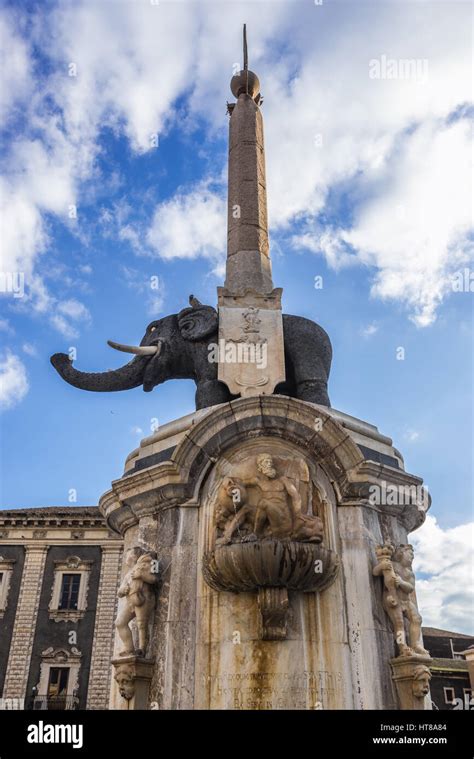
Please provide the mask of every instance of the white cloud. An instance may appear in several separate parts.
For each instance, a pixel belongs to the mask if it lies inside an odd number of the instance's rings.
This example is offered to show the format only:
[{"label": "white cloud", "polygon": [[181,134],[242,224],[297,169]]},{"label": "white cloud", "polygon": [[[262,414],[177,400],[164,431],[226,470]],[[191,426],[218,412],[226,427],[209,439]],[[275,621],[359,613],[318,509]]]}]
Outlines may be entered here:
[{"label": "white cloud", "polygon": [[14,107],[20,104],[30,90],[32,84],[29,61],[28,48],[21,36],[16,32],[13,13],[5,9],[0,16],[0,69],[2,73],[2,85],[0,89],[0,121],[4,123]]},{"label": "white cloud", "polygon": [[361,328],[360,333],[364,338],[369,338],[375,334],[377,333],[379,328],[377,324],[373,323]]},{"label": "white cloud", "polygon": [[143,435],[143,429],[138,426],[134,426],[131,428],[131,432],[135,435]]},{"label": "white cloud", "polygon": [[39,354],[35,346],[30,343],[26,342],[22,344],[22,351],[31,357],[35,357]]},{"label": "white cloud", "polygon": [[80,302],[75,299],[70,299],[58,303],[57,308],[58,312],[74,320],[89,321],[90,317],[88,309]]},{"label": "white cloud", "polygon": [[404,436],[406,440],[410,442],[414,442],[418,440],[420,436],[420,433],[416,430],[411,429],[406,432]]},{"label": "white cloud", "polygon": [[147,236],[147,242],[161,258],[195,258],[202,255],[216,262],[225,257],[226,235],[226,205],[224,199],[204,185],[200,185],[187,193],[179,194],[158,206]]},{"label": "white cloud", "polygon": [[[252,66],[259,72],[265,99],[264,110],[270,227],[284,232],[297,219],[303,229],[293,237],[294,244],[325,256],[330,266],[364,265],[372,281],[371,293],[376,298],[401,302],[419,327],[433,323],[438,306],[449,293],[451,272],[470,259],[471,190],[470,134],[464,106],[471,98],[469,11],[466,5],[438,6],[435,21],[432,3],[378,6],[374,18],[374,6],[363,3],[317,18],[318,9],[300,6],[297,14],[287,15],[288,8],[274,20],[270,33],[275,35],[272,49],[266,29],[252,28]],[[218,229],[212,207],[201,208],[194,188],[187,193],[181,192],[158,209],[148,239],[164,257],[211,256]],[[210,121],[214,130],[222,121],[220,113],[203,92],[221,94],[215,83],[226,84],[212,63],[223,56],[221,45],[212,44],[212,61],[204,48],[198,62],[200,75],[190,101],[191,109]],[[420,79],[374,80],[369,78],[369,61],[384,54],[397,60],[419,58],[426,74]],[[328,201],[350,192],[354,213],[351,222],[327,220]],[[208,40],[219,24],[219,14],[215,12],[201,30],[202,39]],[[195,244],[190,238],[194,213],[207,221],[197,231]],[[286,55],[276,57],[282,31],[286,39]],[[457,38],[456,48],[447,44],[447,38]],[[225,46],[236,37],[224,35]],[[187,214],[191,223],[182,228]]]},{"label": "white cloud", "polygon": [[425,625],[472,634],[474,613],[474,569],[472,551],[474,539],[474,523],[465,524],[445,530],[440,527],[435,517],[428,515],[425,524],[410,537],[415,549],[415,558],[414,567],[415,571],[429,576],[425,579],[418,577],[416,585],[418,602]]},{"label": "white cloud", "polygon": [[[336,4],[324,11],[311,3],[302,4],[260,2],[250,31],[250,64],[260,75],[264,96],[270,226],[284,232],[295,219],[301,224],[294,243],[323,254],[335,269],[351,263],[368,267],[374,297],[402,302],[420,327],[431,323],[448,289],[446,285],[451,269],[469,259],[466,235],[470,223],[467,119],[446,123],[447,116],[471,99],[469,5],[424,3]],[[226,124],[223,107],[233,66],[241,57],[240,28],[248,7],[246,3],[116,3],[112,14],[109,3],[83,2],[61,5],[36,17],[30,44],[10,29],[7,33],[7,63],[13,84],[4,95],[7,112],[22,101],[29,132],[15,137],[6,160],[6,173],[0,187],[4,208],[3,240],[8,269],[33,275],[39,254],[46,253],[50,233],[48,214],[60,219],[79,235],[85,179],[100,180],[96,163],[100,131],[107,127],[125,136],[138,154],[152,147],[151,135],[166,133],[174,122],[189,133],[204,118],[212,135],[225,136]],[[164,258],[205,256],[221,271],[225,240],[225,208],[221,193],[204,184],[178,193],[158,207],[148,232],[148,244]],[[369,60],[383,56],[428,60],[427,80],[374,80],[369,78]],[[349,192],[354,212],[350,219],[337,222],[328,201]],[[52,73],[34,82],[33,44],[51,56]],[[122,236],[140,253],[143,235],[129,223],[122,225]],[[74,224],[67,215],[70,204],[78,206],[79,223]],[[3,14],[3,27],[11,26],[11,15]],[[71,62],[76,67],[75,76],[68,76]],[[216,177],[225,167],[212,167]]]},{"label": "white cloud", "polygon": [[49,291],[41,277],[35,275],[30,282],[30,287],[24,297],[18,301],[17,307],[27,313],[47,319],[50,325],[68,339],[75,339],[79,337],[79,325],[88,326],[92,321],[90,312],[84,304],[74,298],[62,300],[56,297]]},{"label": "white cloud", "polygon": [[78,323],[89,324],[91,320],[91,316],[87,308],[81,303],[74,299],[63,301],[56,302],[56,312],[50,316],[50,322],[53,327],[65,337],[71,339],[77,339],[80,334],[78,327]]},{"label": "white cloud", "polygon": [[19,404],[26,395],[29,389],[29,385],[25,367],[20,358],[8,350],[5,355],[0,360],[0,408],[5,410],[10,409]]},{"label": "white cloud", "polygon": [[472,218],[469,199],[471,190],[472,173],[470,164],[471,138],[467,122],[461,121],[447,126],[432,122],[422,125],[404,140],[403,147],[389,158],[387,170],[389,180],[383,193],[377,193],[365,204],[351,229],[338,231],[337,235],[342,245],[348,245],[356,251],[360,262],[376,268],[376,274],[371,293],[379,298],[397,300],[409,305],[415,324],[426,326],[434,320],[437,307],[447,293],[452,290],[451,276],[461,265],[469,261],[472,250],[468,237]]}]

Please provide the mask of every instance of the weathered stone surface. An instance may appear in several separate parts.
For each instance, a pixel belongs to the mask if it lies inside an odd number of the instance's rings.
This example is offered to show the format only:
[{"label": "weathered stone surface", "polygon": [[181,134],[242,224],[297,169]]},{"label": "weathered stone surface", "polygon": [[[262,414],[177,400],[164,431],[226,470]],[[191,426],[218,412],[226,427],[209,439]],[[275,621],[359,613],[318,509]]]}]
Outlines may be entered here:
[{"label": "weathered stone surface", "polygon": [[429,656],[414,655],[405,657],[401,656],[391,660],[392,676],[394,682],[396,686],[399,703],[399,708],[403,710],[423,710],[432,708],[429,696],[429,685],[431,677],[430,666],[433,663]]},{"label": "weathered stone surface", "polygon": [[[392,629],[383,606],[382,582],[372,574],[376,545],[391,539],[399,544],[407,541],[406,513],[419,513],[416,504],[402,506],[369,503],[367,487],[388,475],[399,485],[414,479],[401,469],[365,461],[349,426],[344,426],[329,410],[286,397],[274,396],[234,400],[200,416],[179,438],[172,460],[132,474],[114,483],[112,492],[104,496],[104,509],[119,523],[125,535],[125,547],[138,544],[156,551],[162,563],[163,579],[159,589],[148,657],[155,661],[148,702],[151,709],[231,709],[400,708],[390,667],[395,651]],[[296,542],[301,564],[293,557],[286,566],[284,555],[293,542],[275,541],[278,571],[297,570],[303,575],[308,552],[329,550],[341,558],[339,572],[323,591],[294,589],[272,585],[262,585],[240,568],[240,560],[228,562],[237,582],[255,582],[253,589],[216,589],[207,583],[202,568],[203,556],[215,554],[215,519],[216,498],[223,476],[248,476],[250,465],[263,450],[277,462],[277,474],[282,462],[305,460],[308,476],[299,465],[293,473],[300,482],[303,511],[312,503],[323,524],[323,544]],[[255,542],[223,544],[218,550],[258,553]],[[114,708],[126,708],[114,682]],[[357,435],[379,435],[357,421]],[[318,492],[315,502],[309,496],[309,483]],[[163,434],[159,444],[167,446]]]},{"label": "weathered stone surface", "polygon": [[203,557],[203,572],[207,583],[214,589],[235,592],[242,592],[256,590],[261,587],[283,587],[304,592],[313,592],[325,589],[335,578],[339,562],[334,552],[320,545],[276,540],[270,538],[258,542],[242,543],[224,546],[217,546],[214,550]]},{"label": "weathered stone surface", "polygon": [[134,655],[112,660],[112,664],[114,669],[114,680],[125,709],[142,710],[147,709],[149,700],[149,688],[153,670],[153,661],[148,660]]},{"label": "weathered stone surface", "polygon": [[270,293],[273,289],[269,251],[264,150],[263,121],[259,107],[250,96],[243,93],[239,97],[230,117],[229,134],[228,232],[227,269],[225,286],[234,293],[244,293],[247,288],[256,290],[262,293]]},{"label": "weathered stone surface", "polygon": [[281,308],[281,290],[274,290],[264,295],[250,289],[240,296],[224,288],[219,288],[219,353],[218,380],[226,384],[232,394],[247,397],[254,395],[270,395],[277,385],[285,381],[285,361],[283,327]]}]

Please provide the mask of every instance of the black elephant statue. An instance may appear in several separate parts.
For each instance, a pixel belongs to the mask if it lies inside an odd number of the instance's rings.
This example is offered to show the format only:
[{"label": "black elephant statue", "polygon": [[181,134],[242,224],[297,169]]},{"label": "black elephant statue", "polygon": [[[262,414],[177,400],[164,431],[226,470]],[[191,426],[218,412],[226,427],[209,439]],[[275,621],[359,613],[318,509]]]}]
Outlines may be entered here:
[{"label": "black elephant statue", "polygon": [[[218,342],[218,312],[212,307],[203,305],[191,295],[190,300],[191,306],[178,313],[150,322],[139,346],[129,346],[109,341],[110,346],[123,352],[135,354],[133,360],[120,368],[100,373],[81,372],[74,368],[67,354],[58,353],[51,356],[51,363],[63,379],[70,384],[81,389],[100,392],[126,390],[142,385],[145,392],[149,392],[157,385],[171,379],[193,379],[196,384],[196,408],[201,409],[234,399],[225,385],[217,380],[217,363],[209,361],[209,346]],[[328,335],[320,326],[306,318],[283,314],[286,381],[277,386],[274,392],[325,406],[330,406],[327,390],[327,385],[332,356],[331,344]]]}]

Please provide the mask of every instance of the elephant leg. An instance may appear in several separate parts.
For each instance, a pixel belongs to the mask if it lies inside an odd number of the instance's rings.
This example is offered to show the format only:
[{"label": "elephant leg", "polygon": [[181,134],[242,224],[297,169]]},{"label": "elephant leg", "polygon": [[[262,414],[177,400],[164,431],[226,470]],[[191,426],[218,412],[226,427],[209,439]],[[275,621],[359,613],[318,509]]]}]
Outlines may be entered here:
[{"label": "elephant leg", "polygon": [[205,380],[203,381],[197,381],[197,386],[195,398],[196,402],[196,409],[206,408],[223,403],[228,402],[232,397],[227,387],[222,383],[217,380]]},{"label": "elephant leg", "polygon": [[283,315],[284,336],[287,373],[287,382],[290,381],[294,389],[292,395],[301,400],[329,407],[330,403],[327,390],[327,385],[331,363],[332,351],[329,338],[322,328],[318,325],[305,318],[288,315]]},{"label": "elephant leg", "polygon": [[314,379],[310,380],[302,380],[296,383],[296,397],[301,400],[325,406],[330,408],[330,403],[327,388],[327,381]]}]

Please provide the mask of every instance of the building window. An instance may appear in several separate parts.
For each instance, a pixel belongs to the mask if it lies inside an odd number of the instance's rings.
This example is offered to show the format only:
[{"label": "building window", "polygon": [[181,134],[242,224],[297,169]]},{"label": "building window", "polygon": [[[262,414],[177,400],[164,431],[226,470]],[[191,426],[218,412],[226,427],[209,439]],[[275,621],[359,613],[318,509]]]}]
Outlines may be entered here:
[{"label": "building window", "polygon": [[453,641],[451,638],[449,639],[451,650],[452,658],[455,659],[460,660],[464,659],[464,657],[462,653],[454,650]]},{"label": "building window", "polygon": [[47,693],[47,708],[51,710],[63,710],[66,708],[67,700],[67,691],[70,669],[69,667],[51,667],[49,671],[49,679]]},{"label": "building window", "polygon": [[445,687],[443,688],[444,692],[444,695],[445,703],[451,705],[455,703],[455,692],[454,688],[450,687]]},{"label": "building window", "polygon": [[76,556],[70,556],[64,561],[55,561],[55,571],[51,602],[49,606],[49,616],[56,621],[72,621],[76,622],[84,616],[87,606],[87,596],[92,562],[83,560]]},{"label": "building window", "polygon": [[79,591],[81,579],[81,575],[77,573],[76,574],[64,573],[63,572],[62,577],[60,595],[60,599],[58,609],[63,610],[77,609],[78,605]]},{"label": "building window", "polygon": [[51,648],[43,651],[40,672],[40,681],[34,690],[35,694],[33,705],[33,710],[69,710],[76,709],[79,701],[78,694],[79,673],[81,660],[81,653],[77,648],[65,649],[55,649]]},{"label": "building window", "polygon": [[6,559],[0,555],[0,620],[3,616],[7,608],[9,589],[10,591],[10,583],[13,570],[13,567],[15,560]]}]

